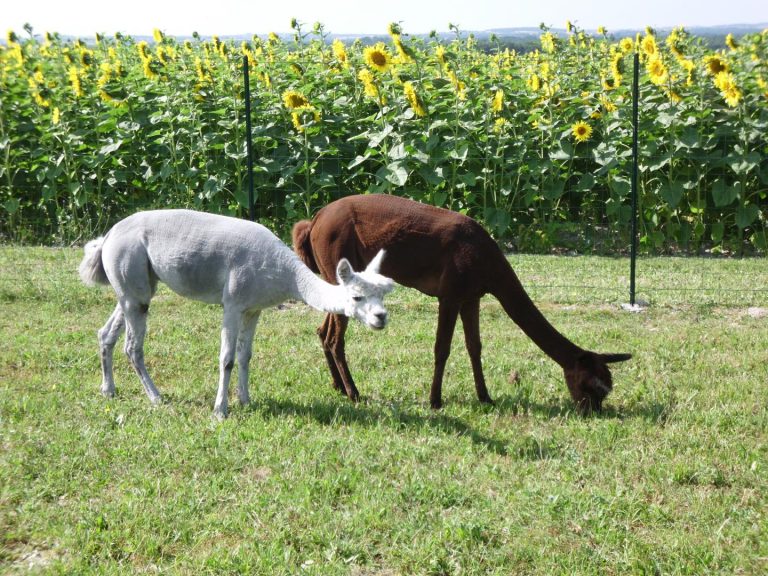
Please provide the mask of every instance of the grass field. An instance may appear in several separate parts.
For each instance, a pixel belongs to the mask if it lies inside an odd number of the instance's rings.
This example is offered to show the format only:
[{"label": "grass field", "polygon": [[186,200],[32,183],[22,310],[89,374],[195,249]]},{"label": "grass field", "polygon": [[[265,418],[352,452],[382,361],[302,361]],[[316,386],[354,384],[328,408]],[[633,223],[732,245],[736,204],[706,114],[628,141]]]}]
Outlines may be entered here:
[{"label": "grass field", "polygon": [[615,368],[615,388],[602,415],[582,419],[574,413],[559,368],[539,351],[488,297],[482,304],[485,372],[495,408],[478,404],[460,331],[446,373],[443,411],[434,412],[427,407],[437,302],[400,287],[388,299],[392,322],[383,334],[352,326],[346,348],[364,401],[354,406],[333,392],[315,330],[323,315],[295,302],[264,314],[257,332],[251,377],[252,405],[244,409],[234,402],[229,420],[219,424],[211,418],[217,375],[220,309],[180,299],[163,288],[153,302],[146,351],[148,367],[167,402],[153,409],[122,354],[116,355],[117,398],[108,400],[98,394],[99,362],[95,334],[115,305],[110,291],[80,286],[76,273],[80,250],[5,247],[0,256],[0,573],[345,574],[360,576],[411,574],[763,574],[768,568],[768,318],[750,307],[767,307],[767,260],[650,259],[639,262],[639,294],[652,305],[639,315],[619,310],[626,297],[627,260],[587,257],[510,257],[520,277],[551,322],[582,346],[602,351],[633,352],[634,359]]}]

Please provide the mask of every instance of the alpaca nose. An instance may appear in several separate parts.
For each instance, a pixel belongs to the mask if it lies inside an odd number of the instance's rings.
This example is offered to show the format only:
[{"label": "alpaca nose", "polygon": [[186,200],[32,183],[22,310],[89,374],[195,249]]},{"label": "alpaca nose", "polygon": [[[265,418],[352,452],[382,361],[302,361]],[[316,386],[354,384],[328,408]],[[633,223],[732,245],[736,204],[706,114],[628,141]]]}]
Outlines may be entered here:
[{"label": "alpaca nose", "polygon": [[375,317],[379,322],[383,324],[386,323],[387,319],[387,312],[377,312],[376,314],[375,312]]}]

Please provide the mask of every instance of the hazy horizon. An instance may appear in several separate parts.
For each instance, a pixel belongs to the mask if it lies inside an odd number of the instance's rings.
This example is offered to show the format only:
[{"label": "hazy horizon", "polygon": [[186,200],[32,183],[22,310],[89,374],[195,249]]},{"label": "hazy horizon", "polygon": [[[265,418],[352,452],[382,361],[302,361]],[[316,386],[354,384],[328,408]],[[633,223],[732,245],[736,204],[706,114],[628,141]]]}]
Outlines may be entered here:
[{"label": "hazy horizon", "polygon": [[150,36],[155,28],[173,36],[191,36],[195,31],[204,36],[240,36],[273,32],[283,34],[291,32],[290,24],[292,17],[301,22],[303,31],[310,31],[316,22],[321,23],[328,34],[365,36],[386,34],[389,22],[399,22],[405,34],[426,34],[432,31],[447,32],[451,23],[463,31],[485,31],[508,28],[537,28],[541,23],[556,29],[563,29],[568,21],[585,30],[594,30],[601,25],[609,31],[642,29],[648,26],[662,30],[679,26],[690,28],[721,26],[764,26],[768,21],[768,11],[761,0],[732,0],[725,6],[712,0],[700,0],[696,2],[669,2],[665,0],[648,0],[630,9],[614,0],[598,0],[576,5],[566,0],[551,0],[537,3],[505,2],[501,0],[448,0],[434,1],[390,0],[384,5],[367,5],[349,0],[294,0],[290,3],[257,4],[247,0],[220,0],[214,4],[193,0],[182,3],[134,0],[128,9],[117,12],[108,4],[95,0],[73,0],[67,3],[51,0],[39,0],[32,6],[17,2],[7,2],[0,17],[0,25],[21,35],[25,23],[31,24],[36,35],[50,32],[68,36],[93,36],[97,33],[112,34],[118,32],[134,36]]}]

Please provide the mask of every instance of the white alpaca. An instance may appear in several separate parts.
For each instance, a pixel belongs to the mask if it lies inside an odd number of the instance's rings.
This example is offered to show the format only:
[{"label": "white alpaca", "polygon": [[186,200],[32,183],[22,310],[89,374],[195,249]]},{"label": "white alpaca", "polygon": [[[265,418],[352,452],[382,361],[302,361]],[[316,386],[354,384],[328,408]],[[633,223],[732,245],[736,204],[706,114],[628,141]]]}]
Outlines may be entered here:
[{"label": "white alpaca", "polygon": [[109,284],[116,292],[118,304],[106,323],[98,332],[103,380],[100,391],[108,397],[114,396],[113,351],[117,340],[126,326],[125,352],[138,375],[151,402],[160,403],[161,397],[145,367],[143,348],[149,304],[160,280],[181,296],[223,306],[220,358],[220,375],[214,413],[220,419],[226,417],[228,409],[228,388],[235,357],[238,362],[238,397],[241,404],[249,403],[248,370],[254,333],[261,310],[294,297],[323,312],[349,316],[376,330],[385,328],[388,317],[382,299],[393,287],[392,280],[377,274],[384,254],[382,250],[363,272],[355,273],[347,260],[340,261],[337,268],[338,285],[329,284],[318,277],[284,244],[263,225],[234,218],[184,210],[157,210],[137,213],[117,223],[106,235],[88,243],[78,272],[86,285]]}]

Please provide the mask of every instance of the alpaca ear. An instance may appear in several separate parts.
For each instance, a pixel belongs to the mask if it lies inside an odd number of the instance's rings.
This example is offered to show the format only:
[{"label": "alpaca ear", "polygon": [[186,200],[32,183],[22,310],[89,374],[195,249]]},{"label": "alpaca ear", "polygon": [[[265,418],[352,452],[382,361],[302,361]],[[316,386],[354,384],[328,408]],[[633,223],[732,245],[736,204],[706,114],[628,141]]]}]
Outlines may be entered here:
[{"label": "alpaca ear", "polygon": [[346,258],[342,258],[338,263],[336,273],[337,271],[337,279],[340,284],[345,284],[352,280],[354,272],[350,263]]},{"label": "alpaca ear", "polygon": [[368,265],[364,271],[378,274],[383,260],[385,255],[385,250],[381,248],[374,258]]}]

